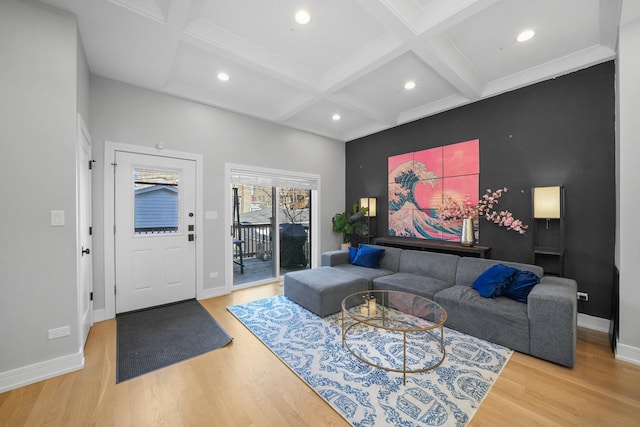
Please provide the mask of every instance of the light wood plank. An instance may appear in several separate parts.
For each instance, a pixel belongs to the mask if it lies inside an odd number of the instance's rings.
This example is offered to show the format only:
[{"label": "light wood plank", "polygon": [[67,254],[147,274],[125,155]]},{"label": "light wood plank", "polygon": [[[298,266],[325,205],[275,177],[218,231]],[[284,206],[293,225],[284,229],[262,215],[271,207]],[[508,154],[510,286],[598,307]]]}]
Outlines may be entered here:
[{"label": "light wood plank", "polygon": [[[116,323],[114,319],[98,323],[92,327],[86,346],[85,369],[0,394],[0,426],[211,426],[348,426],[341,417],[226,310],[228,306],[282,293],[282,282],[237,291],[229,295],[200,301],[235,340],[223,348],[116,385],[115,380]],[[579,328],[577,360],[576,368],[569,369],[519,353],[514,354],[469,425],[474,426],[602,426],[606,425],[627,426],[637,425],[640,418],[640,367],[616,360],[611,353],[606,334]]]}]

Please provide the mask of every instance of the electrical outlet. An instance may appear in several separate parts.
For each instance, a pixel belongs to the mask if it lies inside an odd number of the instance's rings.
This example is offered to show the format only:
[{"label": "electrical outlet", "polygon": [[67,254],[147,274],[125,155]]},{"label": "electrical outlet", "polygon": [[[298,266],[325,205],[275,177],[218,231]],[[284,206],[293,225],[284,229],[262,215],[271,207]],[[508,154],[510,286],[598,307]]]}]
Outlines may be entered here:
[{"label": "electrical outlet", "polygon": [[577,292],[577,299],[580,301],[588,301],[588,293],[584,292]]},{"label": "electrical outlet", "polygon": [[48,338],[49,340],[59,338],[70,335],[70,328],[69,326],[66,326],[62,327],[48,330]]}]

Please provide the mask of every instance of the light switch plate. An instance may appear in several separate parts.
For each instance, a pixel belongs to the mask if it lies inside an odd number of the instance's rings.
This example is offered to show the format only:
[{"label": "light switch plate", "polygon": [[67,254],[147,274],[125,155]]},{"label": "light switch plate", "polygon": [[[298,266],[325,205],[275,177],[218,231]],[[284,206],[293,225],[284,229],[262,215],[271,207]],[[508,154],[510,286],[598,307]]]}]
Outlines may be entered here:
[{"label": "light switch plate", "polygon": [[50,222],[51,226],[64,226],[65,224],[65,211],[53,210],[50,213]]}]

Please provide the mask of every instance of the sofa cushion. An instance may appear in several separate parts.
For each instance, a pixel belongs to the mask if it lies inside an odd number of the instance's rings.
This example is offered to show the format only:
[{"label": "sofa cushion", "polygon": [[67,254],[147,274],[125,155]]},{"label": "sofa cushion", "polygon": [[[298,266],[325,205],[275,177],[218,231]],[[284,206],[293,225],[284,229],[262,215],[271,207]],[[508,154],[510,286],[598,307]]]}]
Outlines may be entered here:
[{"label": "sofa cushion", "polygon": [[447,317],[446,326],[476,337],[499,344],[524,353],[529,353],[529,322],[527,312],[527,305],[502,296],[490,299],[484,298],[474,289],[467,285],[454,285],[435,294],[435,301],[447,310]]},{"label": "sofa cushion", "polygon": [[370,282],[377,277],[393,274],[394,272],[382,268],[376,269],[349,264],[341,264],[334,266],[334,268],[356,275],[356,276],[365,278]]},{"label": "sofa cushion", "polygon": [[535,285],[536,285],[540,282],[540,278],[531,271],[517,270],[511,281],[507,286],[502,293],[505,296],[519,302],[526,303],[529,294]]},{"label": "sofa cushion", "polygon": [[472,288],[477,290],[482,297],[489,298],[493,298],[504,294],[504,292],[511,284],[519,270],[512,267],[505,266],[504,264],[496,264],[486,270],[473,281]]},{"label": "sofa cushion", "polygon": [[367,245],[361,244],[358,249],[354,259],[353,258],[352,264],[375,269],[380,268],[380,260],[384,255],[385,249],[374,247]]},{"label": "sofa cushion", "polygon": [[377,248],[385,250],[384,254],[380,261],[380,268],[386,270],[393,272],[398,272],[399,264],[400,257],[404,250],[399,248],[390,247],[377,245],[369,245],[370,247]]},{"label": "sofa cushion", "polygon": [[398,272],[400,272],[435,278],[452,284],[455,282],[457,265],[460,257],[455,255],[424,251],[406,250],[401,253]]},{"label": "sofa cushion", "polygon": [[340,311],[342,300],[352,293],[369,290],[370,282],[364,278],[349,274],[331,267],[322,266],[318,268],[295,271],[286,273],[284,277],[284,296],[321,317],[329,315]]},{"label": "sofa cushion", "polygon": [[539,266],[527,264],[479,258],[465,257],[460,257],[456,274],[455,284],[458,285],[472,286],[473,281],[490,267],[497,264],[503,264],[507,266],[514,267],[523,270],[531,271],[539,277],[542,277],[543,273],[543,268]]},{"label": "sofa cushion", "polygon": [[436,293],[444,289],[453,285],[453,283],[434,278],[423,276],[419,276],[406,273],[394,273],[394,274],[373,278],[372,289],[377,290],[390,290],[407,292],[425,297],[429,299],[433,300]]}]

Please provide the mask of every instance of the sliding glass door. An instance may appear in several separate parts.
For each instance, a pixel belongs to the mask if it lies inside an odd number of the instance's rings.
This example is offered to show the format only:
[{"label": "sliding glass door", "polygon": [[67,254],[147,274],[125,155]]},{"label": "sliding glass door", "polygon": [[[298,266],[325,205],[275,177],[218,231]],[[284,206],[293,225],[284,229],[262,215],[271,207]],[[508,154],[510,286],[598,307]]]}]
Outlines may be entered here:
[{"label": "sliding glass door", "polygon": [[229,209],[232,219],[231,223],[233,271],[233,287],[241,287],[268,282],[283,275],[289,271],[311,268],[312,260],[312,204],[313,192],[317,190],[317,179],[306,176],[298,176],[290,172],[257,170],[237,166],[230,168],[231,199]]}]

